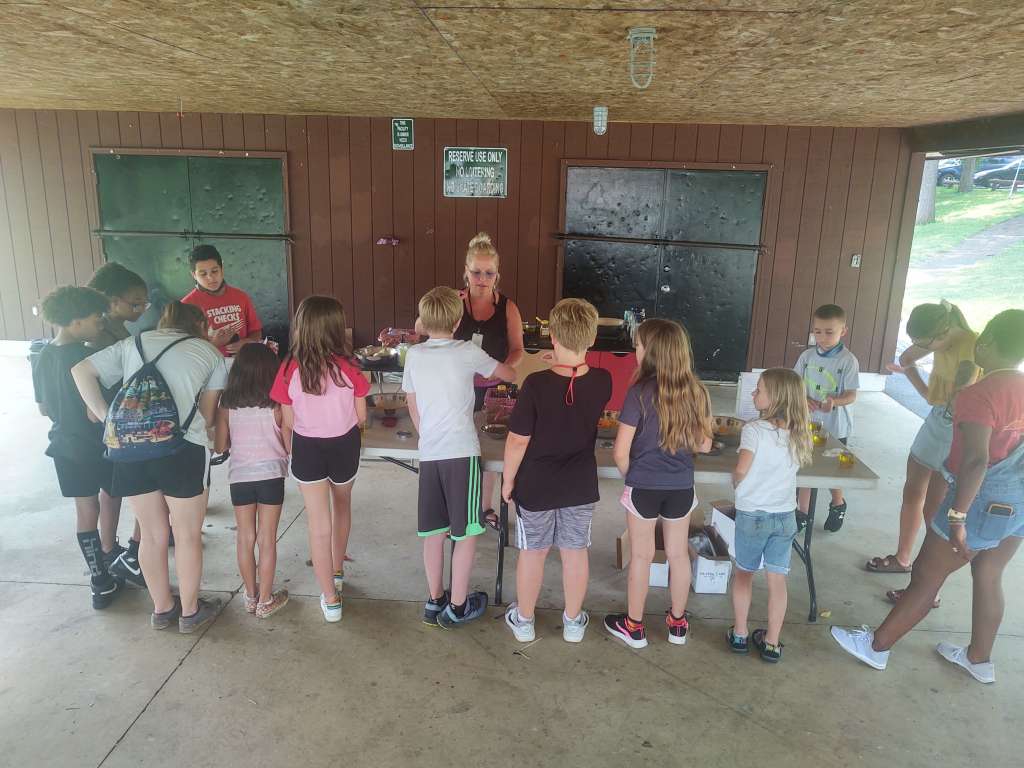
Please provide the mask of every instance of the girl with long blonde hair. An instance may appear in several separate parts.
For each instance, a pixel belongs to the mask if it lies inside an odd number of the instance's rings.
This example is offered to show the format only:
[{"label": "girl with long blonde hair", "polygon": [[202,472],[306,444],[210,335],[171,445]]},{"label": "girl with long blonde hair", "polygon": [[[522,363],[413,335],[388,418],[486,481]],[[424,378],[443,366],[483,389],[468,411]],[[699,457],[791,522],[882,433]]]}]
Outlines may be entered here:
[{"label": "girl with long blonde hair", "polygon": [[709,392],[694,373],[691,345],[683,327],[671,320],[653,319],[642,323],[636,333],[637,370],[619,416],[620,425],[614,448],[615,461],[626,482],[621,502],[626,509],[631,551],[628,580],[627,613],[606,616],[604,623],[607,631],[631,647],[640,649],[648,644],[643,619],[651,564],[655,551],[655,531],[658,520],[662,519],[665,548],[669,566],[671,606],[666,616],[669,643],[685,645],[688,629],[685,613],[691,570],[687,548],[690,511],[695,507],[693,453],[710,450],[713,427]]},{"label": "girl with long blonde hair", "polygon": [[768,627],[754,631],[749,637],[765,661],[776,662],[781,659],[782,644],[779,639],[787,605],[786,576],[789,570],[792,543],[797,531],[796,514],[796,475],[800,468],[811,463],[813,446],[809,426],[809,415],[803,380],[794,370],[783,368],[771,368],[763,372],[753,393],[753,401],[760,417],[744,425],[741,436],[738,461],[733,474],[736,513],[735,552],[736,569],[732,589],[734,624],[726,637],[735,653],[747,653],[749,649],[747,620],[751,603],[753,574],[764,567],[768,585]]},{"label": "girl with long blonde hair", "polygon": [[282,406],[282,430],[290,457],[291,474],[299,484],[307,511],[311,556],[315,575],[321,590],[321,609],[327,622],[338,622],[342,616],[341,591],[344,579],[344,565],[351,526],[351,493],[359,465],[361,438],[359,425],[366,421],[366,400],[370,384],[352,360],[350,346],[347,340],[345,312],[340,302],[329,296],[310,296],[301,303],[294,318],[289,356],[282,365],[270,393],[273,400]]}]

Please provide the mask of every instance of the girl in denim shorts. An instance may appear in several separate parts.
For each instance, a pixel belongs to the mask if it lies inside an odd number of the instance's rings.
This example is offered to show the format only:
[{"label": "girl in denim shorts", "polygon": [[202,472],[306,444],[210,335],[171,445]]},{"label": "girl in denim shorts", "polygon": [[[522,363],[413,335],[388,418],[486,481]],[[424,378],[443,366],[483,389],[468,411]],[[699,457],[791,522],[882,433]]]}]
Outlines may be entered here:
[{"label": "girl in denim shorts", "polygon": [[795,509],[797,471],[811,462],[812,446],[808,425],[809,415],[801,377],[791,369],[773,368],[763,372],[753,393],[753,401],[761,417],[748,423],[742,429],[738,463],[733,473],[736,513],[735,559],[737,568],[733,583],[734,625],[727,634],[732,651],[739,653],[748,653],[748,615],[751,602],[754,571],[765,569],[769,592],[767,629],[756,629],[749,637],[765,661],[774,662],[781,660],[782,643],[779,638],[787,606],[786,576],[789,571],[791,544],[797,532]]}]

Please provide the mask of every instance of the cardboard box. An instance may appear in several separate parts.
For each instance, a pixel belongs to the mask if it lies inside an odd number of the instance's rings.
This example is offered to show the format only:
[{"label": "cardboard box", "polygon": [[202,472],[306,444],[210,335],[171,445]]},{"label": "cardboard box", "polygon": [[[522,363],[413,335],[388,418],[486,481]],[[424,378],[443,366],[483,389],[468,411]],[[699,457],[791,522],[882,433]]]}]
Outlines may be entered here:
[{"label": "cardboard box", "polygon": [[693,572],[691,585],[694,592],[710,594],[725,594],[728,590],[728,585],[732,567],[727,545],[718,532],[713,526],[709,525],[703,528],[704,533],[710,538],[716,555],[712,558],[701,556],[691,547],[690,554]]},{"label": "cardboard box", "polygon": [[[629,535],[627,528],[616,540],[616,568],[622,570],[628,565],[630,557]],[[666,563],[661,522],[659,520],[655,532],[655,555],[652,563]],[[698,506],[690,514],[689,532],[691,533],[704,527],[705,523],[705,512],[702,506]]]},{"label": "cardboard box", "polygon": [[712,508],[711,525],[715,527],[727,545],[730,557],[735,558],[735,518],[736,512],[734,502],[727,500],[717,500],[712,502]]}]

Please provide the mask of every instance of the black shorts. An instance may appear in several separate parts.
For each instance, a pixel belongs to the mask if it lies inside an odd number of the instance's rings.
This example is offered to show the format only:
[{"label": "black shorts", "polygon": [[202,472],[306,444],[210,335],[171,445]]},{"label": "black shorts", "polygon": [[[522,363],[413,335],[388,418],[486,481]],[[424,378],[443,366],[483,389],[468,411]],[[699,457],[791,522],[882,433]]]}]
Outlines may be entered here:
[{"label": "black shorts", "polygon": [[258,504],[267,505],[283,505],[285,491],[284,478],[273,478],[258,481],[238,482],[229,484],[232,505],[238,507]]},{"label": "black shorts", "polygon": [[72,459],[61,457],[53,457],[60,490],[63,497],[68,498],[90,497],[95,496],[102,490],[111,494],[113,474],[113,464],[100,455],[96,455],[85,459]]},{"label": "black shorts", "polygon": [[179,450],[170,456],[138,462],[127,462],[113,463],[113,494],[122,497],[130,497],[158,491],[171,498],[193,498],[202,494],[207,488],[209,452],[206,447],[187,442]]},{"label": "black shorts", "polygon": [[312,483],[329,480],[336,485],[344,485],[354,480],[359,468],[361,445],[361,434],[358,425],[343,436],[328,438],[307,437],[293,432],[290,468],[292,476],[300,483]]},{"label": "black shorts", "polygon": [[630,512],[646,520],[655,520],[661,518],[668,520],[678,520],[688,515],[695,505],[695,494],[693,488],[680,490],[664,490],[632,488],[627,485],[621,498],[623,506]]},{"label": "black shorts", "polygon": [[420,461],[418,496],[418,536],[425,537],[447,532],[454,541],[481,534],[486,530],[481,522],[482,511],[482,471],[479,457],[465,457],[435,461]]}]

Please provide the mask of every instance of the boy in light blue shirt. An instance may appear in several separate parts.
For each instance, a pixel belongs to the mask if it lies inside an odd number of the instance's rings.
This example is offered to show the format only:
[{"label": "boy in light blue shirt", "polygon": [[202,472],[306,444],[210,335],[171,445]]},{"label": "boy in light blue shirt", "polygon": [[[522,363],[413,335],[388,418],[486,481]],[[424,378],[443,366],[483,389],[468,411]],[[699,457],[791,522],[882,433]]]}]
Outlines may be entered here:
[{"label": "boy in light blue shirt", "polygon": [[[818,424],[845,445],[852,430],[852,418],[849,406],[856,400],[859,383],[859,363],[856,357],[843,343],[847,330],[845,310],[834,304],[825,304],[815,310],[812,320],[812,330],[816,344],[805,350],[793,368],[804,380],[811,420]],[[842,527],[847,509],[847,504],[841,489],[832,489],[828,517],[824,525],[825,531],[836,532]],[[806,525],[811,489],[801,488],[798,495],[797,521],[801,529]]]}]

